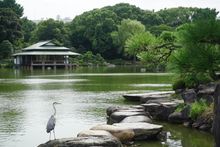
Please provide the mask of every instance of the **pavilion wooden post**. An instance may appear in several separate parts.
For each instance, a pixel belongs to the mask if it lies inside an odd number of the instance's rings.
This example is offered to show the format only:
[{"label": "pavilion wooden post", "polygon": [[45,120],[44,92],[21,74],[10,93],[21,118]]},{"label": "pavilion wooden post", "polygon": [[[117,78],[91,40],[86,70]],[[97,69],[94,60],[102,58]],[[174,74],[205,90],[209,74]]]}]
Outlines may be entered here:
[{"label": "pavilion wooden post", "polygon": [[215,147],[220,147],[220,84],[217,84],[214,94],[214,117],[213,126],[213,130],[215,141]]}]

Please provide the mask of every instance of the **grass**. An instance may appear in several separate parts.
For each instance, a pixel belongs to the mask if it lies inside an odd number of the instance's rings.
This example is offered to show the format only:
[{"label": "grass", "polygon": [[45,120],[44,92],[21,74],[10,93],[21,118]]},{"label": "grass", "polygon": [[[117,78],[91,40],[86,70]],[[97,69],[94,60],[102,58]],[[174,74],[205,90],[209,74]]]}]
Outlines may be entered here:
[{"label": "grass", "polygon": [[191,106],[190,117],[194,120],[195,120],[201,115],[202,115],[203,112],[207,109],[208,109],[208,105],[207,105],[205,100],[201,99],[201,100],[194,102]]}]

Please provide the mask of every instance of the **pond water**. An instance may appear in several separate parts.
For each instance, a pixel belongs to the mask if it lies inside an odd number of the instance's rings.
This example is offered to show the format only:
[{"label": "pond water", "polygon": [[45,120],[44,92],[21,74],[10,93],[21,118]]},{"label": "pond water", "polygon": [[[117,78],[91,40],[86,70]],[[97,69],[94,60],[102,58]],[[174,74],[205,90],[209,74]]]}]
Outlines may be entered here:
[{"label": "pond water", "polygon": [[[123,67],[105,68],[77,68],[72,71],[58,70],[47,70],[43,71],[39,70],[29,71],[0,69],[0,147],[34,147],[49,140],[49,134],[46,133],[46,124],[51,114],[53,113],[52,104],[55,101],[62,103],[61,105],[57,105],[57,113],[56,138],[73,137],[75,136],[81,131],[88,129],[97,124],[101,124],[106,123],[106,118],[105,109],[110,106],[123,105],[132,105],[122,99],[122,94],[136,92],[144,92],[162,90],[170,90],[172,81],[173,74],[165,73],[141,73],[140,67]],[[167,139],[163,142],[158,141],[144,142],[138,142],[136,146],[165,147],[213,147],[213,138],[210,134],[191,129],[185,128],[180,125],[172,125],[165,123],[159,122],[157,123],[165,125],[164,130],[167,130]]]}]

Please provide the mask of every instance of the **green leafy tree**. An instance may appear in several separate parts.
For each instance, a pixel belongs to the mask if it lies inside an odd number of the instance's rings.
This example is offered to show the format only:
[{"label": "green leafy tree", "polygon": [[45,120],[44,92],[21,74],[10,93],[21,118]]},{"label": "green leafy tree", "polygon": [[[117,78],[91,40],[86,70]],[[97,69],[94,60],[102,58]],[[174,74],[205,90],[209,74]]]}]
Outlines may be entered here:
[{"label": "green leafy tree", "polygon": [[13,0],[1,0],[0,3],[0,8],[6,8],[10,9],[15,12],[18,16],[19,17],[21,17],[23,14],[23,7],[19,4],[15,2],[17,1]]},{"label": "green leafy tree", "polygon": [[125,41],[132,36],[136,34],[139,34],[145,32],[145,26],[140,22],[135,20],[125,19],[121,21],[121,25],[118,26],[118,33],[121,44],[124,45]]},{"label": "green leafy tree", "polygon": [[118,25],[118,31],[111,32],[113,33],[111,34],[113,39],[113,42],[115,46],[118,46],[118,51],[120,54],[124,54],[124,49],[123,51],[125,44],[126,40],[133,36],[133,35],[143,33],[145,32],[145,26],[140,22],[135,20],[126,19],[122,20],[120,25]]},{"label": "green leafy tree", "polygon": [[105,8],[101,8],[103,9],[97,9],[87,12],[86,12],[81,15],[76,17],[72,22],[70,26],[71,34],[71,42],[74,47],[78,49],[83,49],[81,50],[86,51],[90,50],[95,54],[99,53],[106,58],[113,58],[117,53],[116,49],[113,46],[112,40],[111,33],[117,29],[116,23],[117,19],[117,15],[113,12]]},{"label": "green leafy tree", "polygon": [[47,40],[55,40],[59,42],[61,44],[65,44],[68,39],[68,33],[67,29],[64,24],[63,22],[54,20],[52,19],[48,19],[48,20],[40,22],[37,26],[35,30],[33,32],[33,36],[32,40],[36,42],[38,41]]},{"label": "green leafy tree", "polygon": [[[125,47],[125,52],[129,53],[128,54],[133,56],[134,62],[134,64],[136,60],[136,56],[141,52],[146,51],[154,44],[156,40],[155,35],[154,37],[151,33],[147,32],[143,32],[145,33],[141,33],[133,35],[133,36],[126,40]],[[141,56],[140,54],[139,58]]]}]

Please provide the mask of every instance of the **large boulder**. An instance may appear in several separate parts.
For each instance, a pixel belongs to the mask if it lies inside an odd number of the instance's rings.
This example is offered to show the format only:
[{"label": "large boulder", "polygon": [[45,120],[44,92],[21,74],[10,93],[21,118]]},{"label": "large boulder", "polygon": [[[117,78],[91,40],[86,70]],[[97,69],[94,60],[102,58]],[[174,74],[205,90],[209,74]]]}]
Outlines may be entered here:
[{"label": "large boulder", "polygon": [[184,103],[189,104],[194,103],[196,101],[197,95],[197,94],[194,89],[188,89],[184,91],[181,95],[184,101]]},{"label": "large boulder", "polygon": [[149,112],[149,113],[154,119],[161,120],[168,120],[168,116],[175,111],[176,108],[178,104],[174,102],[166,102],[162,103],[155,103],[143,104],[141,105],[145,107],[145,111],[148,112]]},{"label": "large boulder", "polygon": [[127,108],[116,106],[110,106],[112,107],[108,107],[106,110],[107,117],[108,115],[109,117],[112,113],[117,111],[120,110],[129,109]]},{"label": "large boulder", "polygon": [[199,85],[197,95],[199,99],[201,98],[206,100],[206,102],[211,103],[214,101],[214,93],[216,86],[216,84],[214,83],[208,83],[210,84],[203,85]]},{"label": "large boulder", "polygon": [[179,112],[174,112],[169,115],[168,120],[169,122],[174,123],[181,123],[188,122],[190,119],[190,115],[189,117],[190,111],[190,106],[188,105],[184,107],[183,110],[182,110]]},{"label": "large boulder", "polygon": [[117,138],[122,142],[127,142],[133,140],[134,136],[135,135],[133,130],[131,129],[126,128],[122,127],[121,127],[110,125],[102,124],[104,125],[98,125],[91,128],[91,130],[102,130],[106,131],[110,133],[115,137]]},{"label": "large boulder", "polygon": [[143,115],[140,115],[136,116],[130,116],[123,119],[120,123],[136,123],[141,122],[152,123],[152,120],[148,117]]},{"label": "large boulder", "polygon": [[97,146],[102,147],[100,146],[109,147],[122,147],[122,145],[120,141],[114,137],[103,136],[101,137],[83,137],[71,138],[67,138],[52,140],[38,146],[39,147],[88,147]]},{"label": "large boulder", "polygon": [[159,133],[161,132],[163,127],[160,125],[156,125],[148,123],[143,123],[143,122],[141,123],[117,123],[113,124],[113,125],[121,128],[133,130],[135,135],[134,138],[134,140],[145,140],[149,139],[156,138]]}]

